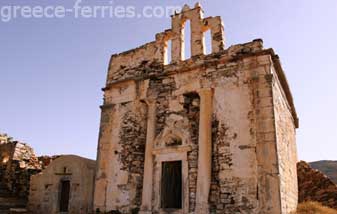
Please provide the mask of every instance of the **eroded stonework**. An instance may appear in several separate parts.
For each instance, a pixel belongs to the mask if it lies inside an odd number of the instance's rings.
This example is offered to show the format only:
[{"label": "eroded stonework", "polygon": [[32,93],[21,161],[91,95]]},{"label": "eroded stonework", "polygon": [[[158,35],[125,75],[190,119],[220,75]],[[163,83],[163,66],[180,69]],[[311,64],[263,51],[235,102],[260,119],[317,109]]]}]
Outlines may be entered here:
[{"label": "eroded stonework", "polygon": [[[102,107],[94,198],[94,210],[102,212],[157,214],[175,213],[184,214],[190,213],[203,214],[211,213],[228,214],[238,213],[253,214],[288,214],[297,207],[297,183],[296,166],[297,158],[295,136],[295,130],[298,126],[298,121],[290,90],[279,60],[272,49],[264,49],[262,40],[258,39],[248,43],[225,47],[223,25],[220,17],[212,17],[204,18],[201,6],[197,4],[194,8],[184,7],[181,13],[172,15],[172,28],[156,35],[156,40],[140,47],[111,57]],[[191,20],[191,59],[184,59],[184,26],[187,20]],[[212,37],[212,53],[206,56],[204,33],[210,29]],[[171,55],[172,61],[168,61],[168,40],[172,41]],[[164,191],[171,187],[172,193]]]},{"label": "eroded stonework", "polygon": [[29,192],[29,188],[30,176],[40,172],[43,167],[43,165],[35,154],[33,149],[25,143],[18,141],[13,140],[13,139],[5,134],[0,134],[0,179],[2,190],[6,190],[12,194],[9,195],[26,200],[27,200]]}]

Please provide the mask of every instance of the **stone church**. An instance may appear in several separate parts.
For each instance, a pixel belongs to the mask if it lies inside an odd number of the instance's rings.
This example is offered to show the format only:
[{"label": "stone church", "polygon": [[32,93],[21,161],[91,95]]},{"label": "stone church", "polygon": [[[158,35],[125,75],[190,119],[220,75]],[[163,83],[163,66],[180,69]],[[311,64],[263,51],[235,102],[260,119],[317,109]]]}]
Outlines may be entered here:
[{"label": "stone church", "polygon": [[[192,8],[185,6],[181,12],[172,15],[172,27],[156,35],[154,41],[123,53],[112,55],[109,65],[106,85],[104,89],[104,103],[101,107],[101,115],[93,207],[96,212],[104,212],[152,214],[206,214],[210,213],[227,214],[241,213],[250,214],[288,214],[297,207],[297,183],[296,166],[297,158],[295,134],[298,127],[298,120],[290,89],[279,59],[272,49],[264,49],[262,40],[257,39],[247,43],[227,47],[224,36],[224,28],[220,16],[204,18],[201,6],[197,4]],[[205,35],[209,30],[211,35],[211,54],[206,54]],[[186,41],[185,28],[190,23],[191,35],[187,37],[191,41]],[[184,50],[187,42],[191,44],[190,50]],[[191,58],[185,57],[185,51],[190,51]]]}]

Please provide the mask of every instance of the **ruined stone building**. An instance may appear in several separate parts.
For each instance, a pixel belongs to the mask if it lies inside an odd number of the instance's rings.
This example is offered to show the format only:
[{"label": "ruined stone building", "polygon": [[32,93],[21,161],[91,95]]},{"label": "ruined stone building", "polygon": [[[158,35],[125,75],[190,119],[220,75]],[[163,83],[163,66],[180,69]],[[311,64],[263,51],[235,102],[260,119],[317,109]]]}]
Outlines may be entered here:
[{"label": "ruined stone building", "polygon": [[27,199],[29,191],[29,180],[31,175],[37,173],[41,170],[41,166],[35,154],[33,149],[28,145],[22,142],[14,140],[6,134],[0,134],[0,181],[1,183],[0,188],[0,192],[4,190],[11,192],[11,195],[24,199]]},{"label": "ruined stone building", "polygon": [[12,138],[5,134],[0,134],[0,214],[17,213],[26,213],[27,209],[29,214],[56,214],[60,213],[77,214],[91,214],[93,210],[93,196],[96,161],[73,155],[41,156],[37,158],[34,151],[28,144],[13,140]]},{"label": "ruined stone building", "polygon": [[[184,8],[183,12],[172,17],[172,29],[156,35],[156,41],[144,45],[138,48],[111,57],[106,85],[104,91],[98,152],[98,166],[95,191],[94,206],[102,211],[118,210],[125,214],[138,209],[143,213],[243,213],[288,213],[297,206],[296,156],[295,133],[297,126],[297,118],[289,88],[278,58],[271,49],[263,49],[261,40],[225,48],[222,22],[219,17],[203,18],[202,10],[198,5],[192,9]],[[191,59],[184,60],[184,23],[190,19],[191,27]],[[212,54],[205,56],[204,32],[210,30],[212,35]],[[168,40],[172,41],[171,63],[167,64]]]},{"label": "ruined stone building", "polygon": [[12,208],[25,208],[27,201],[29,192],[29,188],[30,176],[37,173],[41,170],[41,166],[33,150],[30,146],[25,143],[18,141],[14,140],[6,134],[0,134],[0,213],[8,213],[7,211]]},{"label": "ruined stone building", "polygon": [[[106,85],[104,89],[104,103],[101,107],[101,115],[94,200],[95,211],[117,211],[121,213],[162,214],[185,214],[189,213],[204,214],[210,213],[229,214],[239,213],[252,214],[288,214],[297,207],[297,186],[296,167],[297,157],[295,137],[295,131],[298,126],[298,120],[290,90],[278,57],[272,49],[264,49],[262,40],[258,39],[247,43],[225,47],[224,30],[220,17],[203,17],[203,9],[197,4],[192,10],[186,5],[180,13],[172,15],[172,28],[157,34],[154,41],[132,50],[112,55],[109,65]],[[191,29],[191,51],[191,58],[185,59],[185,24],[189,21]],[[205,54],[205,34],[209,30],[211,34],[211,54]]]}]

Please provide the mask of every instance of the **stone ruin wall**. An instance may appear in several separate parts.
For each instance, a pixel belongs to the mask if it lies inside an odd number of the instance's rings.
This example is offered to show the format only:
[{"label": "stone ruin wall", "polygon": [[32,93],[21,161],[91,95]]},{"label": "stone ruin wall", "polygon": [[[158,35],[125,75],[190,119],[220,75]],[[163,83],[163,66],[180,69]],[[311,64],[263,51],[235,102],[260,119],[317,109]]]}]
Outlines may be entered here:
[{"label": "stone ruin wall", "polygon": [[[248,212],[258,208],[257,196],[258,187],[256,161],[256,131],[254,101],[255,73],[250,72],[252,68],[260,69],[262,78],[267,78],[268,76],[263,64],[270,63],[268,56],[260,57],[259,65],[247,65],[247,69],[241,68],[243,62],[233,63],[229,68],[218,70],[220,74],[206,76],[205,80],[211,81],[212,85],[221,87],[215,87],[214,94],[213,138],[212,182],[210,198],[211,209],[221,213],[231,213],[240,210]],[[112,129],[120,139],[121,148],[126,144],[130,145],[128,152],[138,154],[139,158],[130,158],[128,163],[121,154],[116,160],[122,162],[120,170],[130,169],[131,174],[125,176],[126,184],[138,186],[136,192],[132,193],[134,199],[128,198],[123,206],[111,207],[111,209],[125,210],[136,209],[141,204],[140,192],[142,188],[142,171],[144,156],[146,125],[139,124],[140,128],[134,123],[137,119],[131,120],[126,123],[119,111],[115,116],[121,118],[121,126]],[[195,115],[187,115],[188,109],[183,96],[177,97],[172,96],[178,84],[182,86],[193,79],[197,82],[204,80],[197,71],[193,71],[188,74],[176,74],[175,78],[162,76],[159,80],[149,80],[149,92],[158,93],[157,101],[158,105],[156,134],[160,133],[163,128],[166,119],[172,114],[182,115],[190,122],[198,122]],[[193,145],[194,149],[189,154],[189,195],[190,211],[194,212],[195,204],[198,148],[197,139],[198,124],[190,125],[190,133],[194,133]],[[114,108],[126,109],[131,105],[141,105],[146,113],[146,105],[139,101],[115,105]],[[136,114],[141,122],[144,115],[137,110],[132,113],[125,111],[126,118]],[[117,171],[118,179],[124,179],[120,176],[126,172]],[[137,172],[133,172],[132,167],[140,167]],[[118,183],[119,188],[123,187],[123,191],[128,190]],[[179,107],[174,106],[182,100]],[[181,108],[180,112],[175,110],[174,108]],[[132,149],[132,142],[137,142]],[[115,200],[120,201],[120,194]],[[207,65],[207,68],[211,71],[211,67]],[[102,117],[102,121],[108,120]],[[111,201],[111,205],[117,205]],[[268,132],[265,137],[269,137]],[[112,150],[107,153],[112,154]],[[125,135],[124,139],[120,138]],[[135,175],[138,179],[133,178]],[[249,134],[246,130],[250,130]],[[122,149],[122,153],[126,151]],[[131,187],[129,191],[133,191]],[[216,71],[218,66],[215,66]]]},{"label": "stone ruin wall", "polygon": [[[109,108],[102,109],[100,133],[100,143],[99,148],[100,152],[98,156],[98,161],[100,161],[99,169],[103,169],[105,170],[99,170],[95,177],[101,178],[102,183],[96,183],[96,185],[104,187],[94,196],[105,198],[101,200],[113,201],[118,204],[119,199],[120,201],[120,207],[126,206],[125,202],[139,206],[141,190],[144,158],[146,125],[145,128],[143,124],[146,121],[141,112],[143,103],[127,103],[126,104],[114,105]],[[124,144],[118,144],[102,141],[106,138],[110,140],[113,139],[117,142],[123,140]],[[125,194],[123,195],[116,195],[117,191]],[[108,210],[113,210],[113,208],[109,206]],[[105,180],[105,178],[110,178],[109,180]],[[119,196],[124,199],[120,200]],[[105,160],[101,160],[103,156]],[[125,124],[131,124],[128,126]],[[110,171],[105,169],[111,169]]]},{"label": "stone ruin wall", "polygon": [[17,141],[13,141],[9,136],[6,141],[3,141],[0,145],[0,159],[1,163],[0,174],[0,179],[3,186],[10,192],[15,196],[21,198],[27,199],[29,191],[29,186],[30,176],[34,174],[39,172],[41,169],[38,159],[35,155],[33,149],[26,144]]},{"label": "stone ruin wall", "polygon": [[[142,207],[142,196],[144,176],[145,147],[150,126],[146,123],[150,120],[151,105],[156,105],[153,139],[164,139],[165,133],[171,130],[179,130],[180,135],[186,137],[188,172],[187,187],[188,198],[183,203],[189,207],[187,213],[197,212],[197,183],[199,151],[198,141],[200,109],[200,90],[211,88],[213,96],[212,107],[212,172],[209,199],[210,210],[216,213],[248,213],[271,214],[287,213],[297,205],[296,186],[296,153],[294,137],[297,119],[287,83],[277,58],[272,49],[263,49],[261,40],[234,46],[224,49],[223,28],[219,17],[203,18],[201,8],[197,6],[190,10],[185,8],[181,14],[177,14],[172,17],[172,29],[156,35],[156,40],[143,46],[111,57],[104,95],[104,103],[102,108],[98,150],[98,165],[94,201],[94,206],[101,211],[117,210],[123,213],[138,212]],[[182,44],[183,34],[181,30],[182,20],[191,19],[192,27],[192,58],[184,61]],[[158,176],[156,176],[157,164],[155,159],[152,164],[154,170],[152,180],[152,213],[158,213]],[[204,56],[203,31],[212,29],[212,54]],[[166,66],[167,42],[172,39],[172,62]],[[154,148],[161,148],[163,142],[154,140]],[[283,146],[289,138],[289,147]],[[289,123],[293,129],[287,129]],[[282,118],[275,122],[275,117]]]},{"label": "stone ruin wall", "polygon": [[54,159],[58,157],[53,157],[45,156],[41,157],[37,157],[34,152],[33,148],[26,144],[15,140],[5,134],[0,134],[0,180],[2,184],[2,188],[11,193],[13,196],[25,199],[28,199],[30,178],[33,175],[38,173],[50,163]]}]

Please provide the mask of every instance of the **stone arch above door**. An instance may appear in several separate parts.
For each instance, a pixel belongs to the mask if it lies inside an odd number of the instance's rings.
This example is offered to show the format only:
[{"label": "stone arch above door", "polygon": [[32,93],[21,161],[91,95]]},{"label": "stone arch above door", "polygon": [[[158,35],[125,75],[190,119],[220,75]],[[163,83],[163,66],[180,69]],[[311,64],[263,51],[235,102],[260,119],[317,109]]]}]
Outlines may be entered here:
[{"label": "stone arch above door", "polygon": [[167,118],[166,123],[166,125],[162,132],[157,136],[154,142],[155,149],[156,148],[160,148],[173,147],[186,146],[191,144],[191,138],[189,130],[189,123],[188,119],[183,117],[183,116],[176,114],[172,114]]},{"label": "stone arch above door", "polygon": [[[192,151],[191,145],[192,143],[190,133],[190,125],[188,119],[180,115],[173,113],[166,118],[166,124],[163,130],[156,138],[154,142],[154,146],[153,153],[155,161],[154,170],[154,192],[157,197],[154,198],[153,206],[155,211],[159,212],[159,214],[165,214],[169,213],[176,214],[183,214],[188,213],[189,207],[189,192],[188,169],[188,152]],[[160,200],[162,197],[161,187],[162,177],[162,167],[163,163],[171,162],[174,161],[181,161],[182,202],[181,200],[182,205],[181,209],[171,210],[168,211],[162,208],[162,205]]]}]

